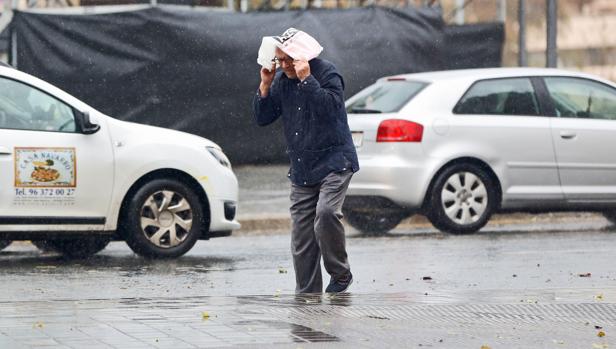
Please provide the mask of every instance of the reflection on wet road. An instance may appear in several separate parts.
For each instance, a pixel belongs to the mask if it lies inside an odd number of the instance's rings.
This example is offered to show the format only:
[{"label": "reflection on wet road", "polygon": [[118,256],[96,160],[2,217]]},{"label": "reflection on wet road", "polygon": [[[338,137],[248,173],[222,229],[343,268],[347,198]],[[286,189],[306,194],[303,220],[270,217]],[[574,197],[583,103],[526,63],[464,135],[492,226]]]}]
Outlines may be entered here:
[{"label": "reflection on wet road", "polygon": [[[365,237],[352,234],[347,240],[350,261],[356,279],[351,290],[356,293],[460,291],[467,290],[516,290],[616,286],[616,270],[611,262],[616,246],[616,231],[603,221],[591,221],[561,226],[546,225],[497,227],[479,234],[458,236],[437,233],[432,230],[396,231],[383,237]],[[157,297],[172,293],[178,296],[195,296],[294,293],[294,275],[289,249],[290,240],[287,234],[221,238],[199,242],[189,254],[177,260],[148,260],[137,257],[121,242],[115,242],[102,252],[88,260],[66,260],[54,254],[43,254],[27,243],[14,244],[0,254],[0,277],[8,288],[0,294],[0,300],[72,299],[142,297]],[[578,273],[592,273],[591,278],[580,278]]]}]

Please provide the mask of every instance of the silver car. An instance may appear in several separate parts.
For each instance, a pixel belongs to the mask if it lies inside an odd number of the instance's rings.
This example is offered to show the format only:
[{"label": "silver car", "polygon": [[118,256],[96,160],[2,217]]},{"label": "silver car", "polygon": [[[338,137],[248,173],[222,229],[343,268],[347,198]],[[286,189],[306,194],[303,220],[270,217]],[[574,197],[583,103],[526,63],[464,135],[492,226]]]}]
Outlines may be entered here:
[{"label": "silver car", "polygon": [[482,228],[495,211],[564,211],[571,210],[602,211],[611,221],[616,221],[616,83],[590,75],[555,69],[511,68],[496,68],[423,73],[385,77],[355,95],[345,102],[361,168],[352,180],[344,207],[345,216],[350,224],[364,232],[383,233],[392,229],[404,218],[415,213],[425,214],[436,228],[450,233],[472,233]]}]

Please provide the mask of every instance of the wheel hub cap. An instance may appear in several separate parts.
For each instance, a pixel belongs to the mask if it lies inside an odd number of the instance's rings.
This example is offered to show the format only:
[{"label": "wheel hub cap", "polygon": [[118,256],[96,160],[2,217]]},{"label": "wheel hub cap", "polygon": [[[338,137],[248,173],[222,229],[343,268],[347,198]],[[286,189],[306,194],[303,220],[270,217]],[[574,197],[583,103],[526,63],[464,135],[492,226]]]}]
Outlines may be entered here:
[{"label": "wheel hub cap", "polygon": [[487,209],[488,197],[486,186],[481,179],[471,172],[458,172],[449,177],[443,187],[441,194],[441,200],[442,206],[448,218],[460,225],[467,225],[476,222],[483,216]]},{"label": "wheel hub cap", "polygon": [[171,226],[174,222],[174,218],[173,214],[169,211],[165,211],[161,213],[158,219],[158,221],[162,227],[167,227]]},{"label": "wheel hub cap", "polygon": [[146,238],[153,244],[161,248],[171,248],[179,245],[187,239],[192,227],[193,212],[189,203],[183,196],[176,192],[168,190],[164,190],[152,194],[144,203],[142,207],[140,219],[142,231]]}]

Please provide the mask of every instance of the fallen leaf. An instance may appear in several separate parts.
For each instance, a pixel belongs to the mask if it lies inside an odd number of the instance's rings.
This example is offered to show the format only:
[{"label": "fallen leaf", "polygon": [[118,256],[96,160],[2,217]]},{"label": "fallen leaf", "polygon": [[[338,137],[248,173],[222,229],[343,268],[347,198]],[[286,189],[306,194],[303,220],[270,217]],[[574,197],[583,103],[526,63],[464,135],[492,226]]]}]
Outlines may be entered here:
[{"label": "fallen leaf", "polygon": [[209,313],[207,312],[202,312],[202,319],[205,320],[209,319],[210,317]]},{"label": "fallen leaf", "polygon": [[604,331],[599,331],[597,334],[598,337],[604,337],[606,335]]},{"label": "fallen leaf", "polygon": [[587,273],[583,273],[579,274],[579,277],[591,277],[591,273],[589,272]]},{"label": "fallen leaf", "polygon": [[600,294],[596,296],[595,297],[596,300],[601,300],[599,301],[603,300],[603,294]]},{"label": "fallen leaf", "polygon": [[44,323],[40,321],[36,322],[33,326],[33,327],[38,328],[42,328],[44,327]]},{"label": "fallen leaf", "polygon": [[608,348],[608,344],[605,344],[593,343],[592,347],[596,349],[606,349]]},{"label": "fallen leaf", "polygon": [[280,274],[286,274],[287,272],[288,271],[284,268],[280,267],[278,271]]},{"label": "fallen leaf", "polygon": [[552,341],[556,344],[563,345],[564,343],[564,341],[562,340],[554,340]]},{"label": "fallen leaf", "polygon": [[492,348],[486,345],[482,345],[481,348],[482,349],[490,349]]}]

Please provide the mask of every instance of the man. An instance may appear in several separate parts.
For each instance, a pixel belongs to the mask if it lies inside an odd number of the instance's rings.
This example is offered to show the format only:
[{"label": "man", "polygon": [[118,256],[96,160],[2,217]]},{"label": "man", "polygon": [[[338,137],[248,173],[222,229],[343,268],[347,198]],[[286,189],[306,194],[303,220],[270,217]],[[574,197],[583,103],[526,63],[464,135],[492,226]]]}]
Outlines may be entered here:
[{"label": "man", "polygon": [[[290,211],[293,223],[292,230],[292,251],[296,280],[296,293],[322,293],[322,280],[320,262],[322,254],[325,268],[331,278],[325,292],[337,293],[346,291],[353,281],[345,246],[345,234],[341,219],[341,209],[352,174],[359,170],[358,160],[347,120],[343,94],[344,82],[332,63],[318,58],[308,61],[292,57],[277,47],[271,69],[261,68],[261,82],[253,103],[255,119],[260,126],[269,125],[282,116],[291,166],[288,176],[292,182]],[[276,72],[277,63],[282,71]]]}]

